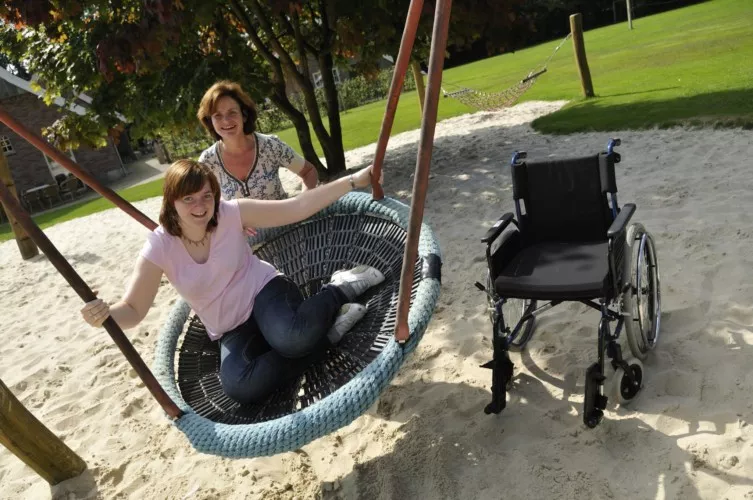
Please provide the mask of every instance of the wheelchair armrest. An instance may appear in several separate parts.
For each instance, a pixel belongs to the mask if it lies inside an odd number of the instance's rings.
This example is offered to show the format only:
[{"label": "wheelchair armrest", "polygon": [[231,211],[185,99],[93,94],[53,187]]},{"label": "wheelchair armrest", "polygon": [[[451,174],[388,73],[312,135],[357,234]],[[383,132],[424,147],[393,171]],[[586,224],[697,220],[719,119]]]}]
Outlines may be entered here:
[{"label": "wheelchair armrest", "polygon": [[636,210],[636,204],[625,204],[620,211],[608,230],[607,235],[608,239],[613,239],[623,231],[624,231],[629,221]]},{"label": "wheelchair armrest", "polygon": [[501,217],[487,232],[481,240],[484,243],[489,243],[495,240],[504,229],[512,222],[518,225],[514,220],[514,215],[508,212]]}]

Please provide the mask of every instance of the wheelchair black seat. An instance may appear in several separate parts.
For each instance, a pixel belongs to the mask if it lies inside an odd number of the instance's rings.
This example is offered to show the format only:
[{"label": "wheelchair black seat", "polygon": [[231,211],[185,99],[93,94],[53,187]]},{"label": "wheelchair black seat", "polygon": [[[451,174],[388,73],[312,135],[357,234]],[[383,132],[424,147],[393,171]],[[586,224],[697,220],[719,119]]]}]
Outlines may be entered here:
[{"label": "wheelchair black seat", "polygon": [[[536,315],[564,301],[578,301],[602,312],[598,330],[598,361],[588,368],[583,419],[592,428],[601,420],[609,396],[626,404],[636,396],[643,383],[642,361],[657,343],[660,323],[660,287],[657,258],[652,236],[638,223],[629,223],[636,209],[634,204],[618,205],[615,166],[621,158],[613,149],[620,144],[619,139],[612,139],[605,152],[585,157],[533,162],[526,162],[526,153],[515,153],[511,167],[515,213],[506,213],[486,233],[487,285],[475,284],[487,294],[493,331],[493,359],[484,366],[492,369],[492,402],[484,409],[488,413],[498,413],[505,407],[506,391],[513,378],[513,366],[508,354],[509,347],[524,348],[533,333],[533,322]],[[632,357],[624,358],[618,339],[624,325]],[[605,355],[610,358],[615,375],[608,384],[605,375]],[[515,324],[508,325],[504,318],[516,315]],[[615,321],[617,325],[613,333],[609,324]],[[550,301],[539,307],[541,301]]]},{"label": "wheelchair black seat", "polygon": [[521,249],[505,266],[495,278],[494,285],[496,292],[501,296],[534,299],[556,300],[564,298],[571,300],[591,299],[604,296],[609,288],[607,250],[608,242],[569,243],[565,242],[545,242],[537,243]]}]

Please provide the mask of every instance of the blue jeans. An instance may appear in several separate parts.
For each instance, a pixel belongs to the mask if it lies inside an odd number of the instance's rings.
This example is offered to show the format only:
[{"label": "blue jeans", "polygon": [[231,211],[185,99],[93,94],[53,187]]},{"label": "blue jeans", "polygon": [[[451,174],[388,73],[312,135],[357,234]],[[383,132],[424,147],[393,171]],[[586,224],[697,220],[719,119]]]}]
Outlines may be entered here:
[{"label": "blue jeans", "polygon": [[334,320],[339,309],[347,300],[345,294],[334,285],[325,285],[319,293],[305,300],[298,286],[287,277],[277,276],[264,286],[256,298],[252,312],[246,322],[224,334],[220,341],[221,358],[220,377],[223,389],[230,398],[242,404],[260,403],[280,386],[299,376],[315,361],[321,356],[330,344],[326,335]]}]

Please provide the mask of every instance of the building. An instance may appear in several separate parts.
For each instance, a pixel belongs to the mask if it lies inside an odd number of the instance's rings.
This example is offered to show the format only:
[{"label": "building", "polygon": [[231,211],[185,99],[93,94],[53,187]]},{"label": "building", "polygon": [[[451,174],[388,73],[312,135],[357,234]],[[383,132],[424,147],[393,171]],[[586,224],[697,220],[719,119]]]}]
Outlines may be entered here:
[{"label": "building", "polygon": [[[0,122],[0,148],[7,159],[19,198],[25,201],[24,193],[46,185],[57,186],[56,175],[67,175],[68,171],[12,131]],[[60,107],[68,105],[63,99],[57,98],[54,105],[47,106],[40,96],[41,92],[34,92],[29,82],[13,75],[0,66],[0,105],[5,111],[31,131],[40,135],[42,128],[52,125],[61,115]],[[67,153],[78,165],[104,183],[123,177],[126,171],[115,143],[110,139],[107,147],[95,149],[84,147]],[[85,111],[81,102],[68,107],[74,112],[82,115]],[[27,209],[35,210],[46,207],[27,203]]]}]

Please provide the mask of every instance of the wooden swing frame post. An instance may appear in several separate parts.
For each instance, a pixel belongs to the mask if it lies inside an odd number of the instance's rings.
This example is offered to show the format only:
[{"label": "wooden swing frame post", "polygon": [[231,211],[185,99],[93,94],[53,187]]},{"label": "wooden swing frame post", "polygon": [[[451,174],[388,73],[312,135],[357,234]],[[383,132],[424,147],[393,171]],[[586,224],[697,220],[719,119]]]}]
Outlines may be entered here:
[{"label": "wooden swing frame post", "polygon": [[436,125],[444,59],[447,41],[452,0],[439,0],[436,5],[429,61],[427,89],[423,110],[418,152],[412,196],[409,225],[403,261],[397,310],[397,322],[395,330],[395,337],[398,342],[405,342],[409,337],[408,317],[415,265],[427,191],[434,136]]},{"label": "wooden swing frame post", "polygon": [[62,153],[37,134],[28,129],[15,119],[0,105],[0,121],[39,150],[72,173],[79,179],[95,191],[113,203],[119,208],[131,216],[151,231],[157,227],[156,223],[109,188],[103,185],[93,176],[81,168],[66,155]]},{"label": "wooden swing frame post", "polygon": [[[15,220],[11,214],[6,210],[6,214],[8,218],[8,222],[11,227],[15,237],[22,259],[27,260],[39,255],[39,251],[35,244],[23,230],[23,229]],[[0,151],[0,183],[4,184],[15,198],[18,199],[13,178],[11,174],[7,159],[4,154]],[[3,206],[0,203],[0,208]]]},{"label": "wooden swing frame post", "polygon": [[[49,260],[84,302],[89,302],[96,299],[96,295],[60,253],[23,208],[4,184],[0,182],[0,201]],[[169,416],[175,419],[179,418],[184,414],[166,393],[116,322],[109,316],[103,325],[116,344],[153,396]],[[128,201],[119,199],[129,206]]]},{"label": "wooden swing frame post", "polygon": [[4,383],[0,379],[0,443],[30,467],[52,486],[61,482],[78,476],[86,470],[87,465],[83,459],[71,449],[23,406]]},{"label": "wooden swing frame post", "polygon": [[405,77],[410,62],[411,54],[416,35],[417,29],[424,0],[411,0],[397,59],[395,65],[384,116],[377,144],[373,163],[372,192],[372,199],[379,200],[384,199],[384,193],[379,181],[389,139]]}]

